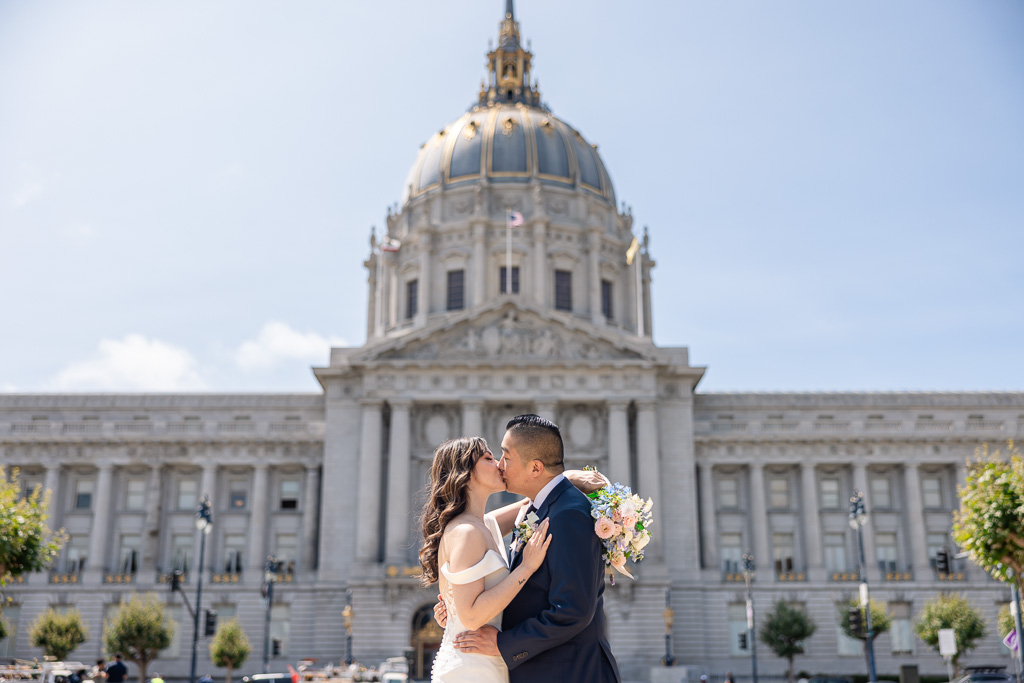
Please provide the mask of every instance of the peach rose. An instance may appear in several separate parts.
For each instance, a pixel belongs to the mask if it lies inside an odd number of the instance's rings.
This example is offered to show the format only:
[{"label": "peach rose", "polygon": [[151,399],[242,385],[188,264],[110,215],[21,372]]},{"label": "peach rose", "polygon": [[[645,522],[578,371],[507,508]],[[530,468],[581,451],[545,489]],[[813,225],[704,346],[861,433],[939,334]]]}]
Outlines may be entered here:
[{"label": "peach rose", "polygon": [[604,539],[611,538],[616,532],[616,526],[612,520],[606,517],[600,517],[595,524],[595,531],[599,538]]}]

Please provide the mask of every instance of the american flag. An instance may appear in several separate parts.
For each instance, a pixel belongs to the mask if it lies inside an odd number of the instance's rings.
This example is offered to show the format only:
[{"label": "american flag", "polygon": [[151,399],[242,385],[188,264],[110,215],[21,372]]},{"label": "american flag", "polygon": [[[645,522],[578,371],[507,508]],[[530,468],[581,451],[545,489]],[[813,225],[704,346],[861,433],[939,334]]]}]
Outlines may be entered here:
[{"label": "american flag", "polygon": [[510,211],[508,215],[508,225],[511,227],[516,227],[524,225],[524,218],[522,214],[518,212],[514,211]]},{"label": "american flag", "polygon": [[398,252],[401,246],[401,242],[388,236],[386,236],[382,241],[380,247],[381,251],[388,252]]}]

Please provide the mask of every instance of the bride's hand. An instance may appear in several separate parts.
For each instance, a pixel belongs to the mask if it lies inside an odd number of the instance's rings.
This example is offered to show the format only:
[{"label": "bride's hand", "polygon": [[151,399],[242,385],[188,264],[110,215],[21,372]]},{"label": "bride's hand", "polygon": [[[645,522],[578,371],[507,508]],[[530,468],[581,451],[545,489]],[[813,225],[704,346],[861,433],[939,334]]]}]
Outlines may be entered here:
[{"label": "bride's hand", "polygon": [[544,519],[538,526],[527,542],[524,549],[522,565],[528,568],[531,573],[535,572],[540,566],[545,558],[548,548],[553,537],[547,534],[549,523],[548,519]]},{"label": "bride's hand", "polygon": [[569,481],[578,489],[583,493],[588,494],[610,485],[610,480],[603,474],[595,470],[567,470],[563,473]]}]

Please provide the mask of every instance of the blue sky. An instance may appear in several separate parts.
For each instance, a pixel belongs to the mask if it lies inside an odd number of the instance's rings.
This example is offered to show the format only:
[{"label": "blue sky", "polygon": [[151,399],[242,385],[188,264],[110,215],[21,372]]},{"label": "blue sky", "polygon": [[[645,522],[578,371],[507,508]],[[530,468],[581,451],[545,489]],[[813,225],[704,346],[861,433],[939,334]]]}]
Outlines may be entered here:
[{"label": "blue sky", "polygon": [[[535,54],[534,73],[552,110],[598,145],[620,199],[632,206],[637,228],[650,225],[657,344],[689,346],[692,363],[709,366],[701,390],[1024,390],[1024,2],[1001,0],[968,3],[951,0],[620,2],[518,0],[516,14]],[[326,364],[328,346],[363,343],[369,228],[382,225],[421,143],[468,108],[484,73],[484,54],[505,6],[501,0],[406,2],[319,1],[25,2],[0,1],[0,287],[5,299],[0,347],[0,391],[316,391],[310,366]]]}]

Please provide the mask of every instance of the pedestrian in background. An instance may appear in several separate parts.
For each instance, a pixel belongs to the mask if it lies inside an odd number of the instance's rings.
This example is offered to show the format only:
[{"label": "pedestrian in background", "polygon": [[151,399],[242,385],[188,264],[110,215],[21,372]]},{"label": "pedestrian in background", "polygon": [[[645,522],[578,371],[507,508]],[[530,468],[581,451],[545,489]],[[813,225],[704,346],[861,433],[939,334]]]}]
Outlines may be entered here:
[{"label": "pedestrian in background", "polygon": [[114,660],[105,670],[107,683],[124,683],[127,677],[128,671],[127,667],[123,661],[122,653],[116,653]]}]

